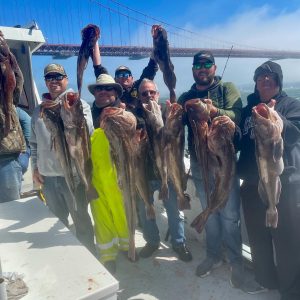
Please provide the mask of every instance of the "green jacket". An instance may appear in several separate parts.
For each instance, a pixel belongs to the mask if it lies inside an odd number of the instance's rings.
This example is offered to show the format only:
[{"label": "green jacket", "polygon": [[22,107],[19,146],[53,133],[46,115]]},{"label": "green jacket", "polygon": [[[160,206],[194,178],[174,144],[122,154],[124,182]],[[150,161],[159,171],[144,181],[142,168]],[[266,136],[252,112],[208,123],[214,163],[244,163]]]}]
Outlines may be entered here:
[{"label": "green jacket", "polygon": [[[178,102],[180,104],[184,107],[185,102],[191,99],[200,98],[207,98],[212,100],[214,106],[218,107],[218,116],[225,115],[229,116],[238,126],[241,118],[242,102],[241,97],[239,92],[233,83],[229,82],[222,82],[220,77],[216,76],[212,85],[205,91],[200,91],[196,89],[196,84],[194,83],[189,91],[185,92],[179,97]],[[196,159],[194,147],[194,141],[192,129],[190,125],[189,121],[186,115],[184,117],[184,122],[188,127],[188,148],[192,159]]]}]

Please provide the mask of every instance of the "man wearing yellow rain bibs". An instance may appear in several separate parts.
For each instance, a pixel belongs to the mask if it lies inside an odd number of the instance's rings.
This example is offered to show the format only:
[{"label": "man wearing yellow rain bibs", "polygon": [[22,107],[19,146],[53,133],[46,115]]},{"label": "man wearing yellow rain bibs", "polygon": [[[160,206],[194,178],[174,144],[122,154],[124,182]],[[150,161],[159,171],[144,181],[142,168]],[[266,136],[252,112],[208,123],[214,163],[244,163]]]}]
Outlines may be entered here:
[{"label": "man wearing yellow rain bibs", "polygon": [[92,182],[98,193],[99,197],[91,202],[91,209],[95,224],[94,227],[98,250],[99,248],[100,260],[111,273],[115,273],[116,269],[116,258],[119,250],[124,251],[128,251],[128,230],[122,194],[118,186],[116,170],[110,156],[110,147],[109,142],[103,130],[100,127],[99,118],[102,111],[105,107],[111,106],[118,107],[122,103],[119,99],[122,94],[122,89],[121,85],[117,84],[111,76],[107,74],[102,74],[97,78],[96,83],[88,86],[89,91],[96,97],[92,107],[92,113],[95,130],[91,137],[91,141],[93,169],[93,175]]}]

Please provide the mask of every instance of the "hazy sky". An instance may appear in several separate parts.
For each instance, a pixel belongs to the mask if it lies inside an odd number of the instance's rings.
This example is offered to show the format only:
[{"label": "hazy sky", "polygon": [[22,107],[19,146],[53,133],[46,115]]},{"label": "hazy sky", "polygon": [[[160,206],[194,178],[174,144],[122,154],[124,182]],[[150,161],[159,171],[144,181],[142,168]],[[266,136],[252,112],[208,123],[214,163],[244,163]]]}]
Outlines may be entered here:
[{"label": "hazy sky", "polygon": [[[127,45],[140,45],[151,46],[150,24],[162,23],[169,33],[169,40],[171,46],[201,47],[237,47],[279,50],[300,50],[300,40],[297,28],[300,20],[300,4],[298,0],[280,1],[276,0],[270,1],[249,0],[245,1],[228,0],[208,1],[197,0],[181,1],[150,1],[108,0],[104,1],[88,0],[72,0],[63,2],[56,0],[41,1],[25,0],[12,0],[8,1],[0,0],[0,25],[11,26],[18,24],[25,25],[32,19],[36,20],[48,42],[53,43],[80,43],[80,29],[89,23],[94,23],[101,27],[101,37],[100,44]],[[238,85],[253,83],[252,79],[255,68],[267,59],[242,59],[230,58],[223,78],[228,81],[232,81]],[[176,90],[178,95],[189,88],[193,82],[191,70],[192,58],[172,58],[177,78],[177,86]],[[117,66],[124,64],[130,67],[135,78],[139,77],[149,59],[131,60],[125,57],[103,57],[102,61],[112,75]],[[279,62],[283,69],[285,82],[297,82],[300,78],[300,60],[283,60]],[[54,60],[52,57],[43,57],[33,56],[33,71],[40,93],[45,91],[42,74],[44,65]],[[66,67],[70,79],[70,83],[76,90],[76,57],[57,61]],[[84,75],[84,85],[96,81],[90,63]],[[166,95],[167,91],[162,80],[161,71],[155,77],[162,94]],[[217,73],[222,74],[226,58],[216,58],[216,63],[218,67]],[[91,101],[92,97],[85,87],[82,96]]]}]

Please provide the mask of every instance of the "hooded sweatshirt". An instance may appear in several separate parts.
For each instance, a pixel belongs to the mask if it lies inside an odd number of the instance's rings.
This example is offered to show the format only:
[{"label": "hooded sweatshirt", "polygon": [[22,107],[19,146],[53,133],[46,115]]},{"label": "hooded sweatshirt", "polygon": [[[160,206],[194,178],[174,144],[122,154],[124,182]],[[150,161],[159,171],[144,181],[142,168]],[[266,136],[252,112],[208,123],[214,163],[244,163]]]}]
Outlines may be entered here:
[{"label": "hooded sweatshirt", "polygon": [[[217,116],[226,115],[231,119],[238,125],[240,121],[241,112],[242,108],[242,102],[241,97],[239,92],[233,83],[229,82],[222,82],[220,76],[215,76],[213,84],[205,91],[199,91],[196,87],[196,83],[193,84],[190,90],[184,93],[179,97],[178,102],[180,104],[184,107],[185,103],[189,100],[197,98],[203,99],[207,98],[212,100],[214,106],[218,108]],[[196,155],[194,147],[194,141],[193,132],[187,116],[185,113],[183,120],[188,127],[188,147],[191,157],[191,159],[196,160]]]},{"label": "hooded sweatshirt", "polygon": [[[285,92],[281,90],[283,77],[280,65],[270,61],[268,61],[256,69],[254,77],[255,82],[259,75],[267,73],[273,73],[277,74],[277,78],[280,89],[279,93],[272,98],[276,100],[275,109],[283,121],[283,127],[282,136],[284,143],[284,150],[283,154],[284,170],[281,176],[281,181],[284,183],[300,183],[300,102],[296,99],[289,97]],[[238,176],[249,184],[257,184],[259,177],[255,154],[255,146],[252,116],[252,108],[261,102],[257,91],[255,87],[255,92],[247,97],[247,105],[242,112],[241,126],[242,137],[240,143],[240,154],[237,166]]]}]

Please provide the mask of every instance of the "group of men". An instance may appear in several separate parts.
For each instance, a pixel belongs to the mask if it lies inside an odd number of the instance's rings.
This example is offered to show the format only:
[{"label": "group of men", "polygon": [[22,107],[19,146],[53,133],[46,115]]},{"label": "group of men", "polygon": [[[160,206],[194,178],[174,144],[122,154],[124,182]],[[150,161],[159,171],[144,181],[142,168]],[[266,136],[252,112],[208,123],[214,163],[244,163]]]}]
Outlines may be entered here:
[{"label": "group of men", "polygon": [[[235,122],[237,139],[236,150],[240,150],[240,156],[237,162],[237,173],[233,179],[229,197],[226,206],[210,216],[205,226],[206,240],[206,258],[197,266],[196,275],[203,278],[224,262],[223,246],[226,247],[228,260],[231,267],[230,285],[253,294],[270,289],[279,289],[282,300],[300,299],[300,240],[298,232],[300,220],[300,198],[299,194],[300,170],[300,102],[287,96],[282,90],[282,70],[278,64],[268,61],[257,68],[254,75],[255,91],[248,98],[247,106],[243,108],[240,94],[233,83],[223,81],[216,73],[217,68],[214,57],[209,51],[199,51],[193,58],[192,71],[195,82],[190,89],[178,98],[178,103],[183,106],[189,100],[199,98],[210,106],[210,119],[223,115],[227,116]],[[110,158],[110,149],[109,142],[104,132],[100,127],[100,115],[105,107],[122,107],[132,112],[137,117],[137,130],[146,130],[141,104],[151,101],[159,102],[159,92],[157,86],[153,80],[158,69],[157,63],[151,57],[139,80],[134,81],[130,68],[123,66],[118,67],[113,78],[102,65],[99,47],[95,45],[93,53],[93,60],[96,82],[87,87],[95,98],[91,107],[82,99],[83,108],[91,136],[93,171],[92,182],[98,194],[90,203],[95,225],[94,230],[88,212],[84,187],[79,185],[76,191],[77,210],[72,204],[72,196],[64,178],[62,169],[51,146],[50,134],[39,116],[40,107],[36,108],[32,116],[32,129],[30,141],[32,162],[33,180],[42,186],[48,206],[67,227],[69,212],[74,222],[78,239],[96,256],[100,255],[100,259],[111,272],[116,272],[116,258],[119,250],[125,253],[128,249],[128,230],[121,190],[118,185],[116,170]],[[282,177],[282,191],[278,207],[279,223],[276,229],[265,228],[265,206],[257,193],[258,181],[258,172],[255,155],[255,146],[251,116],[252,108],[260,102],[268,104],[273,98],[277,101],[274,108],[283,122],[284,160],[285,167]],[[192,254],[186,246],[183,217],[178,209],[175,191],[170,183],[169,199],[163,202],[167,213],[172,246],[180,260],[187,262],[192,261]],[[149,220],[146,216],[144,203],[137,196],[138,212],[146,244],[137,257],[146,258],[151,257],[160,246],[159,230],[155,220]],[[45,83],[49,93],[46,97],[58,102],[64,93],[71,92],[67,89],[68,79],[65,69],[57,64],[48,64],[44,70]],[[188,148],[190,156],[192,176],[203,210],[207,206],[203,179],[195,153],[195,144],[191,125],[185,116],[185,124],[188,128]],[[242,243],[240,223],[240,198],[242,200],[246,224],[248,232],[256,281],[246,281],[242,257]],[[153,193],[160,187],[160,179],[155,177],[148,179]],[[243,184],[240,191],[239,179],[243,179]],[[96,248],[94,242],[94,231],[96,238]]]}]

